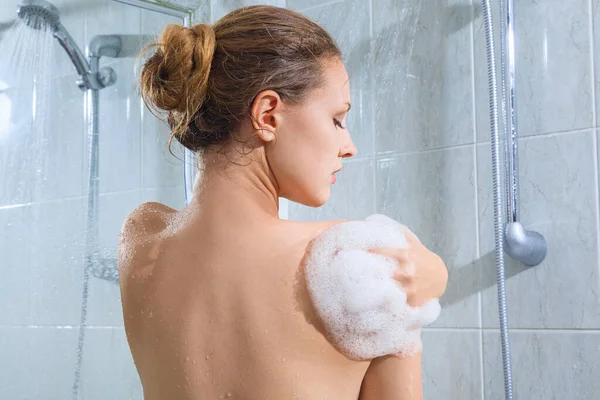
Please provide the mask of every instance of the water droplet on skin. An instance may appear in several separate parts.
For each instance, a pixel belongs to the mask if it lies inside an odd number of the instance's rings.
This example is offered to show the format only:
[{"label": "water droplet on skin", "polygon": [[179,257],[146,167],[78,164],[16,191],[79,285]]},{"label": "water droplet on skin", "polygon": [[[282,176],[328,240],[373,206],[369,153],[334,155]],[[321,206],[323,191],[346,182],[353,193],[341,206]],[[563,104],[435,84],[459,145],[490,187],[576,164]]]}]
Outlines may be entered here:
[{"label": "water droplet on skin", "polygon": [[299,378],[300,376],[299,372],[298,374],[297,372],[296,377]]},{"label": "water droplet on skin", "polygon": [[232,397],[232,393],[230,392],[228,392],[227,395],[227,397]]},{"label": "water droplet on skin", "polygon": [[209,360],[209,356],[207,354],[205,357],[206,360]]},{"label": "water droplet on skin", "polygon": [[284,358],[282,358],[282,362],[285,362],[287,360]]},{"label": "water droplet on skin", "polygon": [[265,329],[264,333],[267,334],[268,333],[268,329]]}]

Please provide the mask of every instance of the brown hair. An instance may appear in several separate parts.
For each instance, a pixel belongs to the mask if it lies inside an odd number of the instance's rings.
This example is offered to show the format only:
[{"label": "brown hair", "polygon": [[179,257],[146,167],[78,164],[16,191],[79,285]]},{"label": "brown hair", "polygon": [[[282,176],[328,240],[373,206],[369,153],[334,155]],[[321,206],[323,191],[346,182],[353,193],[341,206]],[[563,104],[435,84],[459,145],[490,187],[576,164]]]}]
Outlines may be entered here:
[{"label": "brown hair", "polygon": [[241,121],[248,116],[254,98],[262,91],[269,89],[276,91],[284,102],[298,104],[302,102],[307,92],[323,83],[323,59],[341,57],[341,53],[334,40],[322,27],[300,14],[286,9],[269,6],[252,6],[235,10],[224,17],[213,26],[200,24],[188,29],[178,25],[168,25],[156,45],[156,51],[145,61],[140,79],[143,100],[151,111],[166,111],[166,119],[172,131],[171,140],[175,137],[186,148],[195,151],[226,142],[238,128]]}]

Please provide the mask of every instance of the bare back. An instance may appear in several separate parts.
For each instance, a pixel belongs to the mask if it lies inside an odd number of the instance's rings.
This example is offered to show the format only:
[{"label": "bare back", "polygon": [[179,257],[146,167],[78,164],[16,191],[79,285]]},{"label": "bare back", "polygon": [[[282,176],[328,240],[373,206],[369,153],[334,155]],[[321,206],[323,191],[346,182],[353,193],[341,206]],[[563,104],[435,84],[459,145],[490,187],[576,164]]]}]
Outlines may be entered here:
[{"label": "bare back", "polygon": [[301,262],[309,242],[332,223],[302,223],[275,219],[259,224],[233,217],[200,213],[189,206],[180,213],[158,203],[146,203],[132,213],[124,225],[119,257],[122,299],[127,336],[143,386],[146,400],[165,399],[317,399],[354,400],[358,398],[362,379],[370,362],[354,362],[339,354],[323,336],[310,304],[301,269]]}]

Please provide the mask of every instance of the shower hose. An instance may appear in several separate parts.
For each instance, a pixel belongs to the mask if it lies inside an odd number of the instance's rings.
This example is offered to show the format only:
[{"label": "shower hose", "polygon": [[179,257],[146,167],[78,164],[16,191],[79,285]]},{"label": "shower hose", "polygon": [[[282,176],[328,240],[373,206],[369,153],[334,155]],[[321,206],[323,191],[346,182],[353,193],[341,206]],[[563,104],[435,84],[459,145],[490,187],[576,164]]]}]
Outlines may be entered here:
[{"label": "shower hose", "polygon": [[512,378],[509,335],[505,283],[505,274],[503,245],[504,237],[504,222],[502,214],[502,196],[500,178],[499,123],[498,103],[497,96],[498,92],[497,85],[495,54],[495,49],[490,0],[482,0],[486,41],[488,70],[489,97],[490,113],[492,166],[493,176],[494,220],[495,242],[495,256],[497,272],[497,281],[500,329],[501,335],[505,396],[506,400],[513,400]]}]

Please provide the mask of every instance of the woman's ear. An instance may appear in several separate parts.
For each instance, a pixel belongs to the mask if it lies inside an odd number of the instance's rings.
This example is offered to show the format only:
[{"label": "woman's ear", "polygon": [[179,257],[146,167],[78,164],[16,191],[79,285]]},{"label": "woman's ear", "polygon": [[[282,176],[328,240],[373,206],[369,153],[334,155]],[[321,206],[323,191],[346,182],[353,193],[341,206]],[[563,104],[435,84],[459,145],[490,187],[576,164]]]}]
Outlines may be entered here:
[{"label": "woman's ear", "polygon": [[263,141],[268,142],[275,140],[277,130],[279,123],[280,114],[283,104],[279,95],[274,90],[265,90],[257,95],[252,104],[251,115],[252,125],[256,135]]}]

